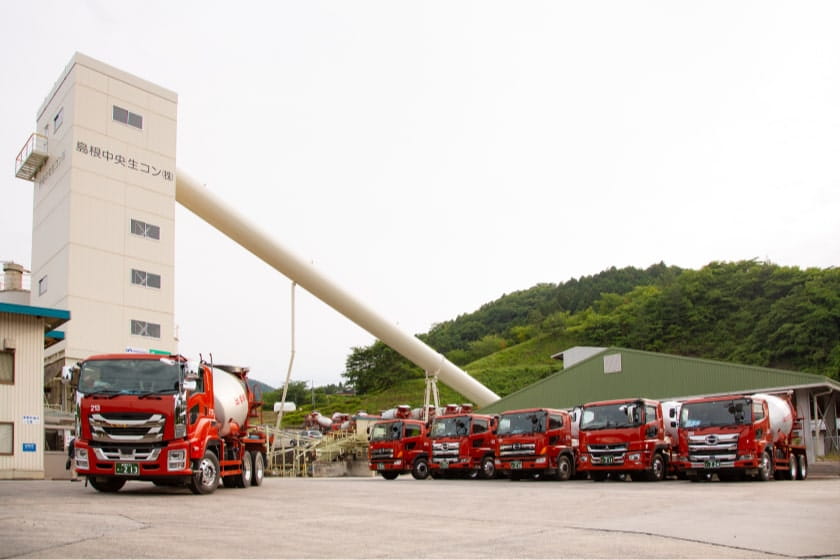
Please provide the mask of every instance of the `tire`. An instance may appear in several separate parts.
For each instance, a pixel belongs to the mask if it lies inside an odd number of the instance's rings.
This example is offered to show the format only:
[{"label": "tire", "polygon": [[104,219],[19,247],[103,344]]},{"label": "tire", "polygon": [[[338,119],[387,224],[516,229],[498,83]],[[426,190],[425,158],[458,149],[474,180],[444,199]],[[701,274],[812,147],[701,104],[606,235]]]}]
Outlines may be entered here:
[{"label": "tire", "polygon": [[265,473],[265,460],[263,454],[259,451],[250,452],[252,456],[253,469],[250,481],[250,486],[260,486],[263,481]]},{"label": "tire", "polygon": [[665,476],[665,471],[666,467],[664,459],[661,453],[656,453],[653,458],[650,469],[647,473],[647,480],[653,482],[662,481]]},{"label": "tire", "polygon": [[214,492],[218,486],[220,477],[218,460],[214,452],[208,449],[201,460],[196,463],[193,474],[190,479],[189,486],[190,490],[195,494],[210,494]]},{"label": "tire", "polygon": [[806,480],[808,473],[808,463],[807,456],[803,454],[798,456],[798,475],[797,480]]},{"label": "tire", "polygon": [[380,473],[383,478],[387,480],[394,480],[398,477],[399,473],[396,471],[381,471]]},{"label": "tire", "polygon": [[478,478],[485,480],[492,479],[496,476],[495,462],[494,458],[490,456],[486,456],[481,460],[480,467],[478,473]]},{"label": "tire", "polygon": [[421,458],[416,459],[413,465],[411,473],[413,477],[417,480],[423,480],[429,477],[430,471],[427,459],[423,457],[419,457]]},{"label": "tire", "polygon": [[791,452],[789,455],[789,469],[786,474],[786,480],[798,480],[799,478],[798,457]]},{"label": "tire", "polygon": [[555,480],[562,481],[567,481],[573,476],[573,469],[571,461],[567,455],[560,455],[557,459],[557,467],[555,475]]},{"label": "tire", "polygon": [[114,493],[119,491],[126,483],[126,478],[89,476],[88,480],[93,488],[100,492],[107,493]]},{"label": "tire", "polygon": [[246,488],[250,483],[253,471],[253,465],[252,456],[249,451],[245,450],[243,453],[241,465],[240,474],[234,475],[235,485],[238,488]]},{"label": "tire", "polygon": [[772,457],[769,451],[765,450],[762,456],[761,462],[759,466],[759,471],[757,475],[757,480],[764,482],[768,481],[773,477],[774,473]]}]

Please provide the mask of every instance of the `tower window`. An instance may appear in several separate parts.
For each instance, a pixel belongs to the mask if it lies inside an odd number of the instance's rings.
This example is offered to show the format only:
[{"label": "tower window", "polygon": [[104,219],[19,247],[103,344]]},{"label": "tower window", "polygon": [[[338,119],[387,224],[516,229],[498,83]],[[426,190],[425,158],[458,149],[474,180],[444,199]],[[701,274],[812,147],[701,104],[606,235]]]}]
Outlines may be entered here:
[{"label": "tower window", "polygon": [[131,334],[133,335],[153,338],[160,339],[160,332],[161,328],[159,324],[136,320],[131,320]]},{"label": "tower window", "polygon": [[38,280],[38,291],[39,295],[43,295],[47,292],[48,288],[48,276],[44,276]]},{"label": "tower window", "polygon": [[123,108],[113,105],[113,120],[119,122],[129,125],[142,130],[143,126],[143,118],[141,115],[133,113]]},{"label": "tower window", "polygon": [[131,233],[137,235],[151,239],[160,240],[160,227],[155,225],[149,224],[139,220],[132,219],[131,222],[130,229]]},{"label": "tower window", "polygon": [[63,107],[59,109],[53,120],[53,128],[54,132],[58,130],[61,126],[63,122]]},{"label": "tower window", "polygon": [[131,274],[131,283],[135,285],[160,289],[161,285],[161,277],[159,274],[155,274],[140,270],[132,269]]}]

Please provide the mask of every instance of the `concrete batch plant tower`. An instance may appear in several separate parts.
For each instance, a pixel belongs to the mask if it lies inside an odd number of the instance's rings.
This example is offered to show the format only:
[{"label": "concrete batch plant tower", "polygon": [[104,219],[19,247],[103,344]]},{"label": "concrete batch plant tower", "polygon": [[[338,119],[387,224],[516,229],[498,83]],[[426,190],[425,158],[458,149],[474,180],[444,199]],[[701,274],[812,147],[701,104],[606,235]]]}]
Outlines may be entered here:
[{"label": "concrete batch plant tower", "polygon": [[45,381],[52,383],[61,367],[95,354],[135,349],[163,353],[178,352],[174,326],[174,224],[176,201],[427,372],[431,379],[439,379],[481,407],[500,399],[497,395],[414,336],[405,333],[317,271],[307,261],[294,255],[176,166],[177,94],[86,56],[76,53],[37,113],[37,129],[16,158],[16,176],[34,183],[34,200],[31,305],[60,308],[72,312],[63,341],[45,355]]},{"label": "concrete batch plant tower", "polygon": [[64,341],[48,349],[45,355],[45,379],[49,382],[65,363],[74,363],[92,354],[136,348],[169,353],[177,351],[174,329],[174,242],[177,94],[76,52],[37,112],[37,128],[16,159],[16,176],[33,182],[32,283],[30,305],[71,310],[72,319],[66,326]]}]

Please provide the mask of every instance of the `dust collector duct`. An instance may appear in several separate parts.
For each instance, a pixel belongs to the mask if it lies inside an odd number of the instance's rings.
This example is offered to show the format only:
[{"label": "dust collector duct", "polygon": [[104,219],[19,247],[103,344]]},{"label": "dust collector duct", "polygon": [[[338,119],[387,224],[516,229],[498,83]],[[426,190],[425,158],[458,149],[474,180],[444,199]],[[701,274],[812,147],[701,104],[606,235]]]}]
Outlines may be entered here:
[{"label": "dust collector duct", "polygon": [[176,201],[186,208],[343,315],[429,373],[436,373],[441,381],[481,407],[499,400],[497,395],[417,338],[404,332],[361,303],[303,260],[286,249],[186,173],[179,169],[176,178]]}]

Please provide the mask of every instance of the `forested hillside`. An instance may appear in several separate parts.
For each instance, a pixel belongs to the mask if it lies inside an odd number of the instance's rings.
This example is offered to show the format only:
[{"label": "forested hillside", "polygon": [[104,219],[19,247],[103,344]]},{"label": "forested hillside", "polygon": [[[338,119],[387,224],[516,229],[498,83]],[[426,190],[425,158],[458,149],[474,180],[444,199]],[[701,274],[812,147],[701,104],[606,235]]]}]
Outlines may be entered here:
[{"label": "forested hillside", "polygon": [[[713,262],[697,271],[657,264],[645,269],[615,268],[558,284],[539,284],[529,289],[505,295],[471,313],[438,324],[420,337],[502,397],[562,368],[550,355],[575,345],[614,346],[814,373],[840,379],[840,269],[801,269],[754,261]],[[405,402],[420,406],[423,394],[423,372],[380,341],[366,347],[354,348],[346,360],[345,382],[357,395],[346,399],[326,391],[316,390],[312,404],[325,413],[362,409],[373,411]],[[462,397],[443,387],[441,397],[448,402],[458,402]],[[279,395],[267,395],[267,404]]]},{"label": "forested hillside", "polygon": [[[574,345],[615,346],[823,374],[837,379],[840,371],[840,269],[801,269],[754,261],[713,262],[699,270],[685,270],[660,263],[644,270],[633,268],[614,269],[558,284],[539,284],[527,290],[505,295],[473,312],[438,324],[420,337],[458,365],[478,364],[477,360],[530,340],[547,341],[548,355],[525,357],[521,363],[508,363],[493,372],[503,386],[504,370],[512,372],[522,368],[553,369],[549,354]],[[380,391],[407,377],[422,377],[422,372],[379,341],[368,347],[354,348],[346,363],[345,380],[360,393]],[[481,380],[493,390],[495,382]]]}]

